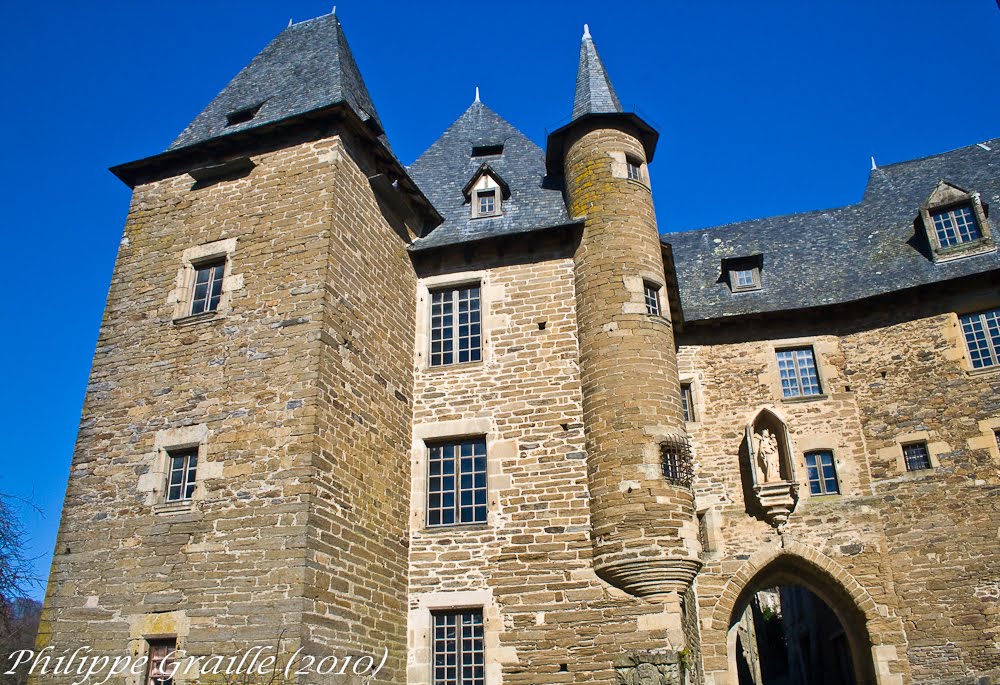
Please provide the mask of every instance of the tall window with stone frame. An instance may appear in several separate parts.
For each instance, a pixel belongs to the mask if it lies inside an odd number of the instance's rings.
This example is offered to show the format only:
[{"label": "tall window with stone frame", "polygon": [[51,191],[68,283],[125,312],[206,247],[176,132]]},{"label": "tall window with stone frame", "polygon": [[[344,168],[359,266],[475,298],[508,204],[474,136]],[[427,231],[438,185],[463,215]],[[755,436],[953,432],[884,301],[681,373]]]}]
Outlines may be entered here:
[{"label": "tall window with stone frame", "polygon": [[977,369],[1000,366],[1000,308],[978,313],[961,316],[961,324],[973,368]]},{"label": "tall window with stone frame", "polygon": [[196,484],[196,477],[198,461],[198,447],[191,447],[182,449],[168,450],[168,476],[165,501],[170,502],[178,502],[191,500]]},{"label": "tall window with stone frame", "polygon": [[428,444],[428,473],[427,526],[441,526],[480,523],[487,521],[487,462],[485,437],[457,441]]},{"label": "tall window with stone frame", "polygon": [[174,656],[176,649],[176,638],[163,638],[161,639],[151,639],[147,641],[148,650],[147,654],[148,658],[145,685],[173,685],[171,674],[173,670]]},{"label": "tall window with stone frame", "polygon": [[782,394],[784,398],[792,398],[814,396],[821,395],[821,388],[816,366],[815,356],[812,346],[799,348],[780,350],[776,351]]},{"label": "tall window with stone frame", "polygon": [[931,468],[931,462],[928,447],[926,442],[918,442],[902,446],[905,466],[907,471],[911,471],[926,470]]},{"label": "tall window with stone frame", "polygon": [[430,331],[430,366],[439,366],[480,361],[482,353],[481,307],[480,284],[473,284],[438,290],[431,292]]},{"label": "tall window with stone frame", "polygon": [[642,167],[642,161],[636,158],[630,157],[626,157],[626,166],[627,178],[631,180],[641,181],[643,180]]},{"label": "tall window with stone frame", "polygon": [[833,453],[829,450],[817,450],[805,453],[805,459],[810,489],[810,493],[814,495],[827,495],[840,493]]},{"label": "tall window with stone frame", "polygon": [[194,279],[191,309],[191,315],[195,315],[208,312],[217,311],[222,293],[222,289],[226,259],[222,258],[194,265]]},{"label": "tall window with stone frame", "polygon": [[485,646],[483,613],[481,609],[468,609],[459,611],[433,612],[433,685],[485,685]]}]

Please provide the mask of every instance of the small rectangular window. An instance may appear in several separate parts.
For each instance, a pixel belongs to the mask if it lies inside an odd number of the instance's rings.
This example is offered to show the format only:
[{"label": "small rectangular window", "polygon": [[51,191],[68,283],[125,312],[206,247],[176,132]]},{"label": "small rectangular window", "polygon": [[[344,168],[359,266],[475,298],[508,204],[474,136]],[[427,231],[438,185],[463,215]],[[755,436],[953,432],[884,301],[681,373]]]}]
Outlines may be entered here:
[{"label": "small rectangular window", "polygon": [[493,214],[495,211],[495,191],[490,190],[481,192],[478,194],[479,204],[479,214],[484,215]]},{"label": "small rectangular window", "polygon": [[926,441],[907,445],[903,445],[903,452],[906,469],[910,471],[931,469],[930,457]]},{"label": "small rectangular window", "polygon": [[692,383],[681,383],[681,397],[683,417],[685,422],[691,422],[695,420],[694,415],[694,406],[692,388]]},{"label": "small rectangular window", "polygon": [[973,369],[985,368],[1000,365],[1000,308],[984,312],[962,316],[961,323]]},{"label": "small rectangular window", "polygon": [[438,612],[433,613],[433,652],[434,656],[433,679],[434,685],[485,685],[485,648],[483,615],[481,608],[460,611]]},{"label": "small rectangular window", "polygon": [[431,331],[430,366],[437,366],[480,361],[482,341],[480,285],[466,286],[431,292]]},{"label": "small rectangular window", "polygon": [[441,443],[428,446],[428,487],[427,526],[442,526],[485,522],[487,518],[487,472],[486,443],[484,437],[454,442]]},{"label": "small rectangular window", "polygon": [[169,470],[166,497],[166,502],[191,500],[195,488],[198,457],[198,448],[194,447],[181,450],[172,450],[168,451]]},{"label": "small rectangular window", "polygon": [[811,495],[839,494],[839,486],[832,452],[828,450],[822,450],[806,453],[805,458]]},{"label": "small rectangular window", "polygon": [[170,676],[173,670],[173,664],[175,660],[176,638],[148,639],[148,655],[146,685],[172,685],[173,680]]},{"label": "small rectangular window", "polygon": [[644,282],[644,297],[647,314],[654,316],[661,316],[661,309],[659,295],[659,286],[648,282]]},{"label": "small rectangular window", "polygon": [[493,156],[502,154],[504,149],[504,144],[492,144],[490,145],[483,145],[473,146],[471,154],[471,157]]},{"label": "small rectangular window", "polygon": [[818,377],[813,349],[809,347],[777,351],[777,359],[783,397],[788,398],[821,395],[821,389]]},{"label": "small rectangular window", "polygon": [[964,204],[952,208],[936,211],[931,214],[937,239],[941,247],[945,248],[981,239],[982,233],[970,204]]},{"label": "small rectangular window", "polygon": [[626,162],[627,170],[627,179],[642,181],[642,162],[635,159],[627,158]]},{"label": "small rectangular window", "polygon": [[217,311],[222,292],[222,288],[225,266],[225,259],[195,265],[195,275],[191,311],[191,315]]},{"label": "small rectangular window", "polygon": [[728,273],[729,282],[732,291],[737,292],[751,290],[756,290],[760,288],[760,272],[759,267],[754,266],[743,268],[729,268]]}]

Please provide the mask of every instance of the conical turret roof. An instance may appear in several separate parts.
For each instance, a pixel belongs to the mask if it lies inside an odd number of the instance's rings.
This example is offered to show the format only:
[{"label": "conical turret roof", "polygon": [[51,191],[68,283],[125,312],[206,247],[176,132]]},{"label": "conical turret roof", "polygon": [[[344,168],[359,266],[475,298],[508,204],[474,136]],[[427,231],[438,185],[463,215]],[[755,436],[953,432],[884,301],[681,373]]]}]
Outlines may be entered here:
[{"label": "conical turret roof", "polygon": [[576,119],[589,114],[598,114],[619,113],[623,110],[589,31],[589,27],[585,25],[584,35],[581,43],[572,118]]}]

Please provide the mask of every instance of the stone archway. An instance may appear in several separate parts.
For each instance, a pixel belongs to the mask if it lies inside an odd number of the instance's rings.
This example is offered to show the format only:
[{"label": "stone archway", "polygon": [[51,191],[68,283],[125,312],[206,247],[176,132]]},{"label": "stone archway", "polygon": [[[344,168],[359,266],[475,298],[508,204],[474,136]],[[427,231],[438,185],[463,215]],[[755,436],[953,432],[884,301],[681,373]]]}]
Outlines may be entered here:
[{"label": "stone archway", "polygon": [[806,589],[820,599],[832,612],[842,627],[849,647],[854,676],[858,685],[899,685],[910,682],[905,666],[905,640],[901,621],[882,608],[881,612],[872,597],[851,575],[832,559],[803,544],[787,541],[783,546],[770,545],[755,553],[726,584],[712,613],[710,625],[703,632],[702,649],[704,655],[713,654],[725,658],[705,659],[706,682],[712,685],[738,685],[737,640],[736,624],[758,591],[777,586],[793,586]]}]

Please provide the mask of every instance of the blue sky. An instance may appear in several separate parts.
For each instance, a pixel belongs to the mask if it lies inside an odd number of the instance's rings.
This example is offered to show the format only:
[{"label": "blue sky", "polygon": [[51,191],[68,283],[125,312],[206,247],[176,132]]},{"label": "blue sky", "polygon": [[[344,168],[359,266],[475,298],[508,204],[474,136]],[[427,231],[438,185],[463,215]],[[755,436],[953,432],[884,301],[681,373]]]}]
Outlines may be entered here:
[{"label": "blue sky", "polygon": [[[474,9],[469,3],[340,1],[338,13],[396,153],[408,164],[470,105],[477,84],[484,102],[539,143],[570,114],[581,27],[587,21],[624,106],[637,109],[662,132],[655,160],[650,168],[661,231],[683,230],[755,217],[842,205],[860,200],[873,155],[882,164],[928,155],[1000,136],[997,79],[1000,68],[1000,12],[994,0],[852,0],[822,3],[781,0],[761,2],[501,2]],[[94,345],[130,193],[106,168],[162,151],[227,81],[288,23],[330,12],[332,2],[172,1],[6,3],[0,29],[0,81],[4,89],[0,118],[6,134],[0,183],[9,308],[0,342],[4,388],[0,416],[6,441],[0,491],[31,497],[45,514],[24,513],[40,575],[47,574]]]}]

